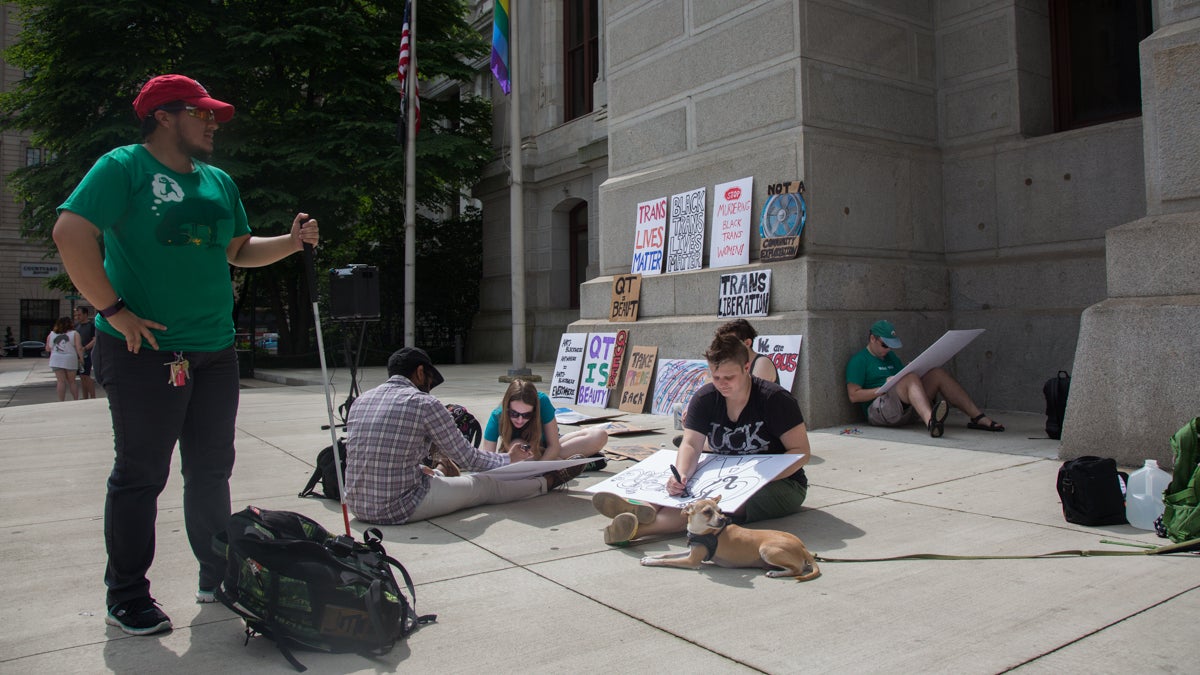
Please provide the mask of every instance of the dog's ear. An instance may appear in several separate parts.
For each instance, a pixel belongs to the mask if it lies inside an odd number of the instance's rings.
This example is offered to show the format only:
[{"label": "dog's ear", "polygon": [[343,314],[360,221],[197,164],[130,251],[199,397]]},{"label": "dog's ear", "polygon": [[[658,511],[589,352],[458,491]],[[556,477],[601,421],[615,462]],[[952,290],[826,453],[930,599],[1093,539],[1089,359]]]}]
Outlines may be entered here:
[{"label": "dog's ear", "polygon": [[721,501],[721,496],[719,493],[711,498],[714,503],[715,504],[719,503],[720,499]]}]

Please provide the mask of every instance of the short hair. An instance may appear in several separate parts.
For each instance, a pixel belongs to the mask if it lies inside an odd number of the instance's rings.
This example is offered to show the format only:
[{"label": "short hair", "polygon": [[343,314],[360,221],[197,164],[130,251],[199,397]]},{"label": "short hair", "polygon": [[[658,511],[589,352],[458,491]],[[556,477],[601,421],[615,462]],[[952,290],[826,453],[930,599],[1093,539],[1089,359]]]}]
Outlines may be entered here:
[{"label": "short hair", "polygon": [[90,308],[86,306],[77,306],[75,309],[85,316],[88,316],[90,313]]},{"label": "short hair", "polygon": [[759,335],[755,328],[744,318],[737,318],[719,326],[716,330],[717,335],[729,333],[736,335],[739,340],[752,340]]},{"label": "short hair", "polygon": [[734,333],[719,333],[714,338],[704,355],[709,364],[716,366],[728,361],[741,366],[749,362],[749,352],[739,338]]},{"label": "short hair", "polygon": [[150,111],[148,115],[139,121],[140,129],[143,139],[147,138],[155,132],[159,128],[159,123],[155,114],[158,110],[162,110],[172,113],[182,112],[186,104],[183,100],[178,100],[163,104]]},{"label": "short hair", "polygon": [[62,334],[74,329],[74,323],[70,316],[64,316],[58,318],[55,322],[52,329],[54,332]]}]

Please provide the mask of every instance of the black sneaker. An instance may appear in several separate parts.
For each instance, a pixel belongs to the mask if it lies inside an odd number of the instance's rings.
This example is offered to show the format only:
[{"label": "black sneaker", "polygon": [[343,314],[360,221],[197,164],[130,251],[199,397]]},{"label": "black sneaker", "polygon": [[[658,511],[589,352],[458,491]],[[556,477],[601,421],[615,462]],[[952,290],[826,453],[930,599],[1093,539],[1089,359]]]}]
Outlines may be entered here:
[{"label": "black sneaker", "polygon": [[[583,471],[585,465],[581,464],[577,464],[572,466],[543,474],[541,475],[546,481],[547,492],[563,487],[572,480],[580,475]],[[576,454],[567,459],[583,459],[582,455]]]},{"label": "black sneaker", "polygon": [[132,635],[147,635],[172,630],[172,623],[153,598],[147,596],[114,604],[109,609],[105,619],[106,624],[118,627],[126,633]]},{"label": "black sneaker", "polygon": [[600,471],[606,468],[608,463],[606,459],[602,457],[592,461],[585,465],[583,471],[585,472]]}]

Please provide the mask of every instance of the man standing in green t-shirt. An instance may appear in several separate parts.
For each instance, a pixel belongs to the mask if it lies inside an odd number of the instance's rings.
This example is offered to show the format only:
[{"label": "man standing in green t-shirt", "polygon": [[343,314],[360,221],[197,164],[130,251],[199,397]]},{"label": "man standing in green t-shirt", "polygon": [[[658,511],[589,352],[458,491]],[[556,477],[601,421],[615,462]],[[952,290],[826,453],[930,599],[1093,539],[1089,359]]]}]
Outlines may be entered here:
[{"label": "man standing in green t-shirt", "polygon": [[903,345],[890,321],[880,320],[873,324],[869,332],[867,346],[852,356],[846,367],[847,392],[850,402],[860,404],[871,425],[898,426],[911,423],[919,417],[923,421],[932,437],[941,437],[944,432],[944,422],[950,405],[958,408],[970,417],[969,428],[990,431],[1004,431],[1004,426],[988,418],[976,405],[958,382],[943,368],[934,368],[920,376],[911,371],[885,393],[877,390],[903,368],[903,364],[893,351]]},{"label": "man standing in green t-shirt", "polygon": [[234,462],[234,438],[239,389],[239,370],[234,346],[233,295],[228,266],[255,267],[271,264],[319,240],[317,220],[298,212],[287,235],[252,237],[238,189],[226,173],[206,163],[213,151],[215,131],[233,118],[234,106],[211,97],[195,79],[173,74],[150,78],[132,104],[144,143],[116,148],[100,158],[60,209],[52,235],[73,284],[98,311],[93,361],[97,381],[105,387],[113,423],[115,459],[108,481],[105,509],[107,623],[137,636],[171,629],[171,621],[151,596],[147,572],[154,558],[157,498],[167,481],[174,444],[179,443],[183,478],[185,529],[199,566],[198,602],[212,602],[224,571],[224,559],[212,551],[211,536],[224,528],[230,514],[229,480]]}]

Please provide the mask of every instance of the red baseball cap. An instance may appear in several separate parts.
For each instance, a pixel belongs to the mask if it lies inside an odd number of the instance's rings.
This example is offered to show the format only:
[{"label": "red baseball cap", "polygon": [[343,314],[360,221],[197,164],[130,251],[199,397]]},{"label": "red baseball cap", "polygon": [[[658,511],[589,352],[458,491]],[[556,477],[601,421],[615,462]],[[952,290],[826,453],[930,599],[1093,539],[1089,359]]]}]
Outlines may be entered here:
[{"label": "red baseball cap", "polygon": [[206,89],[194,79],[179,74],[168,74],[157,76],[149,80],[143,87],[133,103],[134,110],[139,120],[144,119],[161,106],[176,101],[181,101],[199,108],[214,110],[217,123],[227,123],[234,115],[234,106],[210,97]]}]

